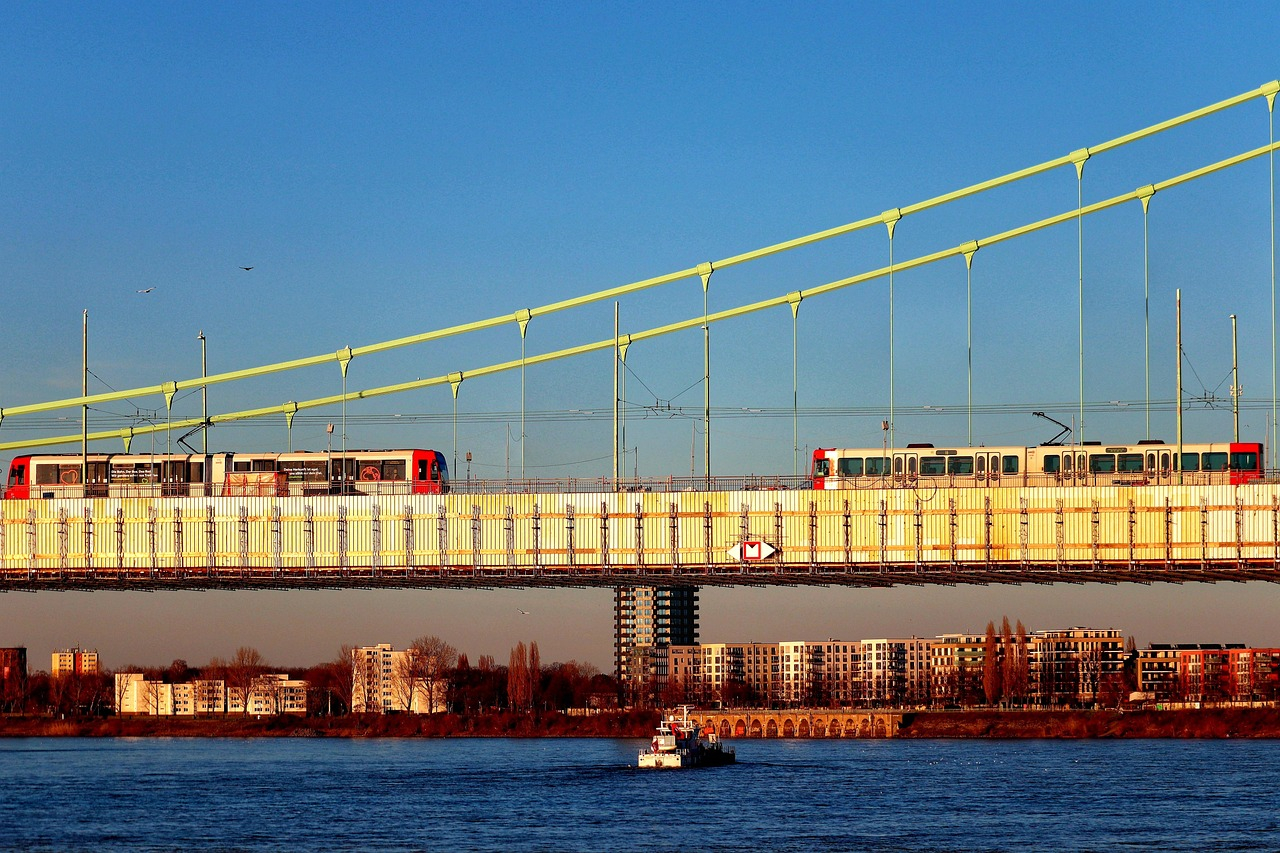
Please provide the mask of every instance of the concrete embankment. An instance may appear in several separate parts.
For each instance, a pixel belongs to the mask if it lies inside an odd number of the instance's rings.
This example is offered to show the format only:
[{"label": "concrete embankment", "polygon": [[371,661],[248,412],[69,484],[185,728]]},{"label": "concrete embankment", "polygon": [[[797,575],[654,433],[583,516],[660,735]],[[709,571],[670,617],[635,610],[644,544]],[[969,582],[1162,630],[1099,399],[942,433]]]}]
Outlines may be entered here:
[{"label": "concrete embankment", "polygon": [[[582,716],[551,713],[532,715],[501,713],[478,715],[424,715],[254,718],[248,717],[184,718],[144,717],[61,719],[25,716],[0,716],[0,737],[341,737],[649,737],[658,721],[657,711],[631,711]],[[894,737],[912,738],[1280,738],[1280,709],[1210,709],[1165,711],[980,711],[903,713]],[[848,736],[832,728],[822,735],[828,739]]]}]

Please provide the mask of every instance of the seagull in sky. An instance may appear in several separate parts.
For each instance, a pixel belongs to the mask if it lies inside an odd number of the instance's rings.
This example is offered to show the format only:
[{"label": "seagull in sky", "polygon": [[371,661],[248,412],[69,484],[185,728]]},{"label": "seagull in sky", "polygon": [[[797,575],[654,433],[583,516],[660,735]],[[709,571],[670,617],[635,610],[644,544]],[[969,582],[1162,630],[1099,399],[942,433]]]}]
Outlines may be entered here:
[{"label": "seagull in sky", "polygon": [[517,608],[518,612],[522,615],[530,615],[530,612],[519,608]]},{"label": "seagull in sky", "polygon": [[155,288],[153,287],[148,288],[135,291],[140,294],[147,294],[153,292]]},{"label": "seagull in sky", "polygon": [[255,267],[249,266],[241,266],[240,268],[245,271],[249,271],[253,269]]}]

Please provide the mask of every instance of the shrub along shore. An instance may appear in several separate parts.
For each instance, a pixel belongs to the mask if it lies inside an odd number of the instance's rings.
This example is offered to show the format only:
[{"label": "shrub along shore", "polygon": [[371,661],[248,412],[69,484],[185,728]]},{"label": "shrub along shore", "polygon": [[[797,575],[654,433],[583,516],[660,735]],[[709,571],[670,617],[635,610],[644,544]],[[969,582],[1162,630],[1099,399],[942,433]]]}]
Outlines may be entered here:
[{"label": "shrub along shore", "polygon": [[[0,737],[319,737],[342,738],[369,737],[576,737],[649,738],[658,722],[658,712],[635,710],[574,717],[560,713],[516,714],[353,715],[330,717],[125,717],[60,719],[30,716],[0,716]],[[985,711],[911,712],[904,715],[899,738],[1280,738],[1280,709],[1211,709],[1156,711]]]}]

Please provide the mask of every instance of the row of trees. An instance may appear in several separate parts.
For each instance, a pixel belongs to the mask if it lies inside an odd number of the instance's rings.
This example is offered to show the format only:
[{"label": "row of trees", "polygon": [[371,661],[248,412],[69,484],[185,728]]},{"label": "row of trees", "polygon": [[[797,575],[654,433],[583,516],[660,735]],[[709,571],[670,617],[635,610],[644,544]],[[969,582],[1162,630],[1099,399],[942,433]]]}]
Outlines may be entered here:
[{"label": "row of trees", "polygon": [[[153,685],[194,683],[208,685],[209,696],[194,695],[196,709],[213,706],[217,682],[222,682],[231,705],[247,709],[249,693],[271,688],[263,675],[280,672],[308,683],[308,714],[350,714],[363,686],[366,697],[374,687],[377,673],[356,664],[355,646],[341,646],[335,659],[304,668],[271,666],[256,649],[241,646],[229,659],[216,658],[198,668],[179,658],[165,667],[132,665],[93,674],[70,674],[55,678],[43,671],[0,679],[0,710],[6,713],[35,713],[59,715],[103,715],[118,707],[123,696],[117,694],[116,673],[140,673],[150,687],[144,688],[143,702],[154,710],[160,708],[160,690]],[[413,707],[415,695],[419,699],[416,711],[471,713],[499,710],[563,709],[616,704],[617,683],[590,664],[571,660],[542,665],[536,642],[512,648],[508,666],[499,666],[491,655],[481,656],[475,665],[440,637],[424,636],[414,640],[399,659],[391,681],[400,707]]]}]

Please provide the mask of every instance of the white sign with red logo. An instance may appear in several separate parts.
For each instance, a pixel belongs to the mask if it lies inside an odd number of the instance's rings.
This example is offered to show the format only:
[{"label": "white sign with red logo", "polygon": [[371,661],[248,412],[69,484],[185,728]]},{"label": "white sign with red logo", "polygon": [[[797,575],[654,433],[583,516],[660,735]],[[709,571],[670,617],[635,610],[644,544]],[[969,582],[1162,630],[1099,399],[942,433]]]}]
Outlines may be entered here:
[{"label": "white sign with red logo", "polygon": [[759,540],[745,540],[729,549],[728,554],[735,560],[752,562],[764,560],[776,553],[777,549],[765,541]]}]

